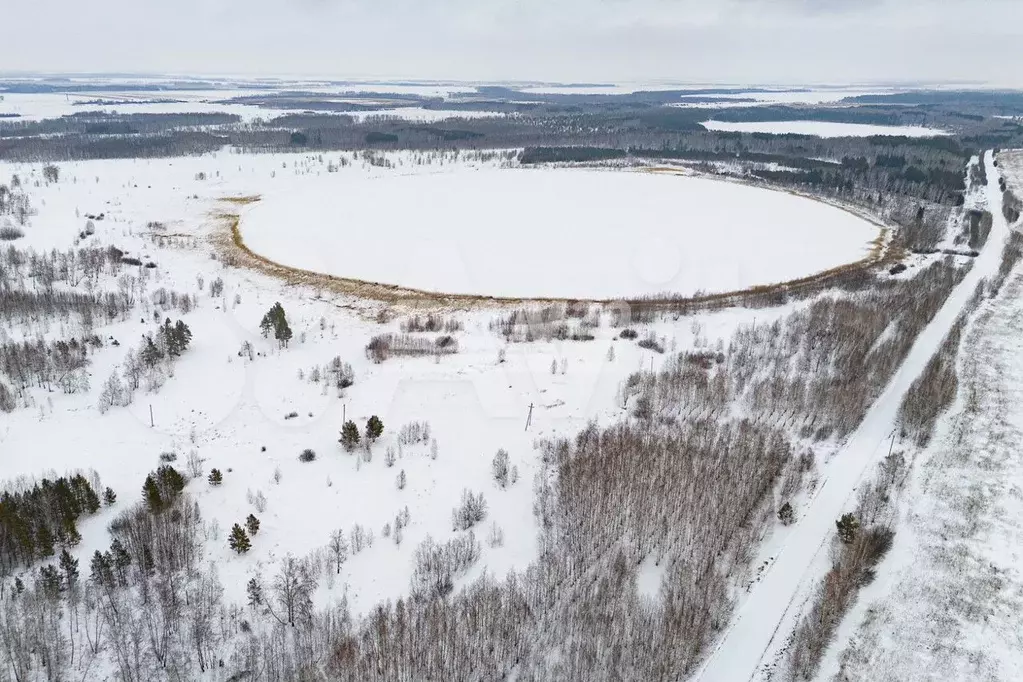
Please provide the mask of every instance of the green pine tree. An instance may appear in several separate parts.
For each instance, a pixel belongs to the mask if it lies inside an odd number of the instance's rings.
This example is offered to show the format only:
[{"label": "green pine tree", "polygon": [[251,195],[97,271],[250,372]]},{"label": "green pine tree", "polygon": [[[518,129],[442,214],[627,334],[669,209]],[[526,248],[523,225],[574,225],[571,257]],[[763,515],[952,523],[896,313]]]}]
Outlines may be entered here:
[{"label": "green pine tree", "polygon": [[367,421],[365,429],[365,434],[368,441],[374,441],[382,435],[384,427],[382,422],[377,415],[372,415]]},{"label": "green pine tree", "polygon": [[145,480],[143,489],[144,499],[151,514],[157,514],[163,511],[165,504],[159,485],[153,475],[149,474]]},{"label": "green pine tree", "polygon": [[860,527],[859,521],[852,513],[845,513],[836,523],[838,536],[840,541],[845,544],[851,544],[855,538]]},{"label": "green pine tree", "polygon": [[229,537],[229,545],[232,550],[239,554],[247,552],[251,547],[251,543],[248,536],[243,528],[238,524],[234,524]]},{"label": "green pine tree", "polygon": [[57,569],[54,565],[50,564],[39,568],[39,575],[36,582],[36,588],[45,595],[48,599],[55,600],[60,597],[61,587],[61,578]]},{"label": "green pine tree", "polygon": [[213,468],[210,473],[208,477],[208,481],[210,485],[215,486],[221,485],[223,479],[221,471],[219,469]]},{"label": "green pine tree", "polygon": [[66,548],[62,550],[59,561],[61,571],[63,575],[64,583],[69,590],[73,590],[77,585],[79,578],[78,560],[72,557]]},{"label": "green pine tree", "polygon": [[360,435],[358,427],[353,421],[349,420],[344,423],[341,432],[340,442],[347,452],[351,452],[357,447],[360,441]]},{"label": "green pine tree", "polygon": [[53,556],[55,551],[54,546],[54,538],[49,526],[44,523],[39,525],[36,534],[36,549],[40,557],[46,557]]},{"label": "green pine tree", "polygon": [[163,465],[157,471],[158,476],[161,486],[166,493],[169,493],[169,497],[174,498],[183,491],[186,484],[184,477],[173,467],[169,465]]},{"label": "green pine tree", "polygon": [[90,563],[91,579],[94,583],[107,587],[112,587],[114,583],[112,568],[108,557],[96,549]]},{"label": "green pine tree", "polygon": [[104,492],[103,497],[103,501],[106,506],[112,506],[116,501],[116,494],[111,487],[107,487]]},{"label": "green pine tree", "polygon": [[247,518],[245,523],[247,531],[250,536],[255,536],[258,532],[260,527],[260,523],[257,517],[250,513]]}]

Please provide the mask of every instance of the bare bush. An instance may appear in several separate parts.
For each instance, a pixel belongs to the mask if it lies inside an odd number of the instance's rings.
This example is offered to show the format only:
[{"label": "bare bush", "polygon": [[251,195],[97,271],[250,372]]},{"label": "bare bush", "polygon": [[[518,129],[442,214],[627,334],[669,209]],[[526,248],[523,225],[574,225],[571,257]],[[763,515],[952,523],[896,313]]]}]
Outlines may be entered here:
[{"label": "bare bush", "polygon": [[482,493],[474,494],[466,488],[462,493],[460,505],[452,510],[452,523],[454,531],[467,530],[475,526],[486,517],[488,505]]},{"label": "bare bush", "polygon": [[463,329],[462,322],[456,318],[451,318],[432,313],[428,313],[424,316],[416,315],[412,315],[404,319],[401,323],[400,327],[402,332],[408,333],[419,332],[443,332],[452,334]]},{"label": "bare bush", "polygon": [[453,354],[458,352],[458,342],[449,335],[443,335],[432,341],[428,339],[407,334],[387,334],[375,335],[366,346],[367,357],[377,363],[383,362],[393,355],[410,357]]},{"label": "bare bush", "polygon": [[453,538],[443,545],[439,545],[428,536],[415,550],[414,565],[410,588],[412,598],[419,600],[427,600],[444,597],[451,593],[454,587],[454,580],[462,575],[478,561],[482,549],[472,532]]}]

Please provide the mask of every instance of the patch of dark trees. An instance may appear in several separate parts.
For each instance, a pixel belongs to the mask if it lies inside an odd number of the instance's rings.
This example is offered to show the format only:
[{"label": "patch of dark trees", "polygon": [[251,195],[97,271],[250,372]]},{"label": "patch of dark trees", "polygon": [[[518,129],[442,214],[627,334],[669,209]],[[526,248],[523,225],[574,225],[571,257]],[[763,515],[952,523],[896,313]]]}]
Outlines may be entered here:
[{"label": "patch of dark trees", "polygon": [[82,539],[76,525],[81,517],[93,514],[100,509],[100,497],[92,482],[80,473],[52,480],[45,478],[29,487],[4,491],[0,496],[0,577],[6,578],[16,568],[53,555],[58,547],[74,547]]}]

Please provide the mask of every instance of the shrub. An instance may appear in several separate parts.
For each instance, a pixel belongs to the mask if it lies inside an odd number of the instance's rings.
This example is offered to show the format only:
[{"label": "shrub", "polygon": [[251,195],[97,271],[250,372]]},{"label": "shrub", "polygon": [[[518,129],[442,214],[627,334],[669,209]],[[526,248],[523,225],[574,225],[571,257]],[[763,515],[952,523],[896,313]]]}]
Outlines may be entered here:
[{"label": "shrub", "polygon": [[506,489],[509,484],[509,476],[510,470],[508,453],[503,449],[499,449],[492,461],[492,469],[493,477],[499,488]]},{"label": "shrub", "polygon": [[316,453],[311,449],[306,448],[302,451],[299,456],[299,461],[304,463],[313,462],[316,458]]},{"label": "shrub", "polygon": [[482,493],[475,495],[466,488],[462,493],[461,504],[452,511],[452,523],[454,531],[467,530],[475,526],[487,516],[487,503]]},{"label": "shrub", "polygon": [[174,452],[164,452],[159,455],[160,461],[164,463],[168,463],[176,461],[178,455]]},{"label": "shrub", "polygon": [[377,363],[383,362],[393,355],[414,357],[419,356],[453,354],[458,352],[458,344],[456,339],[449,335],[442,335],[433,342],[427,339],[407,334],[396,334],[388,333],[372,337],[365,350],[368,358]]},{"label": "shrub", "polygon": [[778,517],[782,524],[786,526],[791,525],[794,521],[794,512],[790,503],[786,501],[778,511]]},{"label": "shrub", "polygon": [[649,336],[641,340],[637,344],[639,347],[653,351],[662,354],[665,352],[663,345],[658,341],[652,332]]},{"label": "shrub", "polygon": [[623,339],[630,340],[638,338],[638,332],[631,328],[627,328],[620,332],[619,337]]},{"label": "shrub", "polygon": [[433,599],[445,597],[453,591],[455,579],[465,574],[479,559],[481,552],[480,544],[472,533],[452,539],[443,545],[439,545],[428,536],[416,549],[414,560],[415,564],[410,582],[412,596],[416,599]]},{"label": "shrub", "polygon": [[293,419],[298,417],[299,416],[297,411],[293,411],[284,415],[284,419],[287,420]]}]

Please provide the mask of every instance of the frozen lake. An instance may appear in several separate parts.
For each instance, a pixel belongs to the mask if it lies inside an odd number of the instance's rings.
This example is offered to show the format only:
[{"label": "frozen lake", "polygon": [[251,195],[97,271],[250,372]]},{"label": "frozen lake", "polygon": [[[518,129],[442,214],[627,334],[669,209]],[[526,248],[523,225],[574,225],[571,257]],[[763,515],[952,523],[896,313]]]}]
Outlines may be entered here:
[{"label": "frozen lake", "polygon": [[344,173],[305,177],[282,192],[271,188],[242,214],[241,231],[248,248],[281,264],[327,274],[430,291],[514,297],[572,297],[596,299],[664,293],[720,292],[795,279],[863,258],[878,231],[874,225],[840,209],[791,194],[701,178],[613,170],[471,168],[456,166],[439,172],[371,175]]}]

